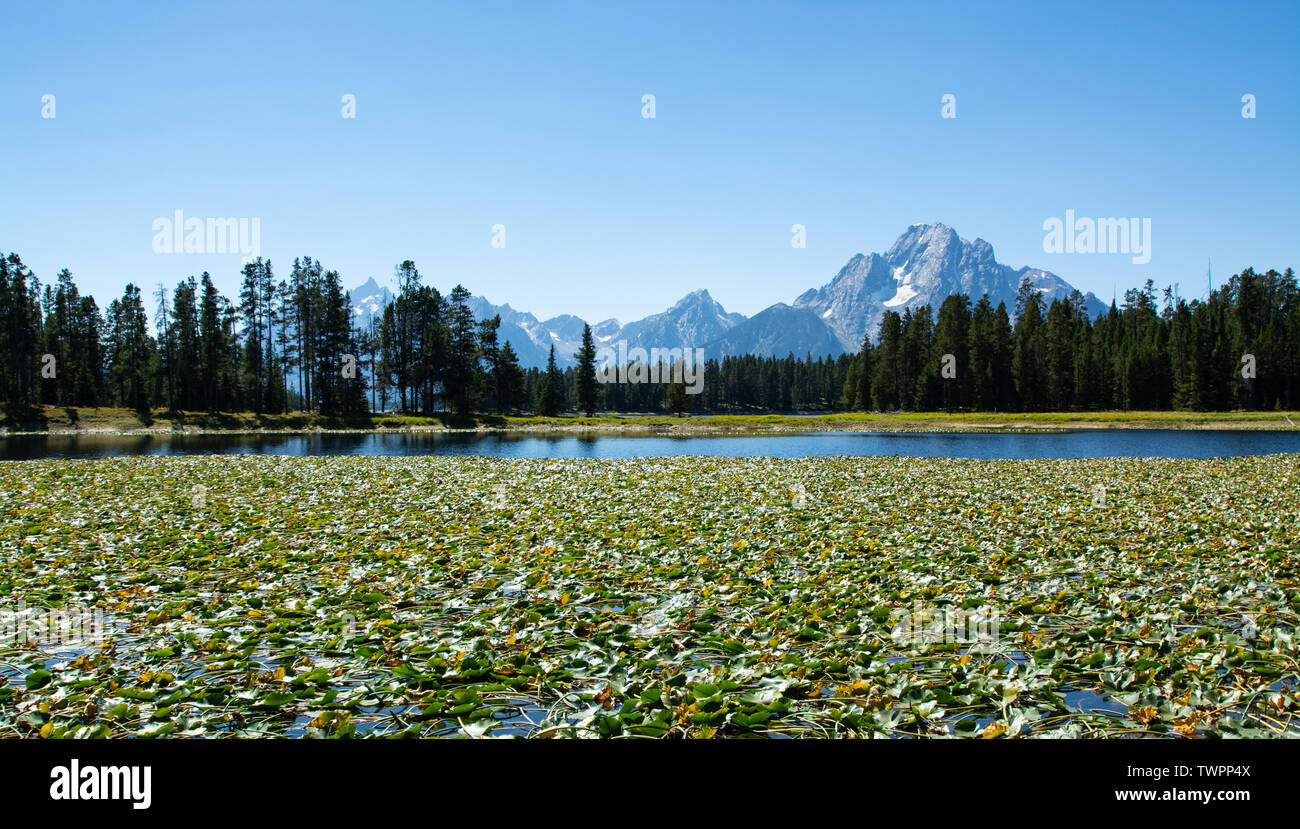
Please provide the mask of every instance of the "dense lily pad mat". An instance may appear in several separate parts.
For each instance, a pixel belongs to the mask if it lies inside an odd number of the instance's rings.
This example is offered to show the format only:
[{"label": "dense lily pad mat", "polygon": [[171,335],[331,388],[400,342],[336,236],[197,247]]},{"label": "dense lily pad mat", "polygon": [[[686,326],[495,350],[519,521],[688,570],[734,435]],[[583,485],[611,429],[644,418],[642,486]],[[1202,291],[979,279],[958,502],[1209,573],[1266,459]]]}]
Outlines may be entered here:
[{"label": "dense lily pad mat", "polygon": [[[0,589],[7,621],[59,607],[102,611],[112,633],[107,643],[31,642],[0,646],[0,736],[465,736],[601,737],[1299,735],[1295,625],[1300,604],[1300,457],[1278,456],[1207,460],[982,461],[892,458],[504,461],[484,458],[242,457],[0,462]],[[900,636],[906,620],[979,609],[996,612],[995,642]]]}]

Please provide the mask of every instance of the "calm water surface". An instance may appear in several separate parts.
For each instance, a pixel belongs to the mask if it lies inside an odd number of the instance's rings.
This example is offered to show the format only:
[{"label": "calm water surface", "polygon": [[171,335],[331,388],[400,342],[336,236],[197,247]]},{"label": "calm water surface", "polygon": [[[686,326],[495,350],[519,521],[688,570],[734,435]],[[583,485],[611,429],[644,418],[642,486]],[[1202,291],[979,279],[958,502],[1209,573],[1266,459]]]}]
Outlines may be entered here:
[{"label": "calm water surface", "polygon": [[337,455],[467,455],[509,458],[587,458],[618,459],[674,455],[799,457],[804,456],[901,456],[991,459],[1078,458],[1121,456],[1195,458],[1300,452],[1300,432],[1123,430],[1086,430],[1060,433],[912,433],[834,432],[756,436],[526,436],[495,434],[453,434],[424,432],[339,434],[153,435],[12,436],[0,439],[0,459],[85,458],[224,454],[252,454],[298,456]]}]

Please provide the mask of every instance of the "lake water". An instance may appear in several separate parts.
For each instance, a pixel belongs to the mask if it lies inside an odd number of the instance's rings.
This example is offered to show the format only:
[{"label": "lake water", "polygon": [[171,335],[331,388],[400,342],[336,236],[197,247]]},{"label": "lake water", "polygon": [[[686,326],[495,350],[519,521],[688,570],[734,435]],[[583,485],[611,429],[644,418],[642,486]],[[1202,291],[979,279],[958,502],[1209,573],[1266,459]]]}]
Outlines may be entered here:
[{"label": "lake water", "polygon": [[900,456],[1005,459],[1117,457],[1158,457],[1199,458],[1300,452],[1300,431],[1085,430],[1047,433],[925,433],[829,432],[752,436],[611,436],[467,434],[421,432],[277,434],[16,436],[0,439],[0,460],[225,454],[304,455],[468,455],[510,458],[592,458],[617,459],[674,455],[799,457],[804,456]]}]

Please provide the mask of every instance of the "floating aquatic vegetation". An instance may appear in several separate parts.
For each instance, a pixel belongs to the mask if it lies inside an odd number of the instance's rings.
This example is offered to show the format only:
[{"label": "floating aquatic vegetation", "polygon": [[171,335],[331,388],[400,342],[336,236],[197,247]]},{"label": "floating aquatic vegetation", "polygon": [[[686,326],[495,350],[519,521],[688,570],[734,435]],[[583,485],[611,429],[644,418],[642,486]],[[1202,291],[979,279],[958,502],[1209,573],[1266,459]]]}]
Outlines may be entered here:
[{"label": "floating aquatic vegetation", "polygon": [[682,737],[981,737],[1298,735],[1296,614],[1300,609],[1300,460],[1293,455],[1197,460],[982,461],[896,458],[654,458],[623,461],[454,458],[240,456],[0,463],[0,736],[85,737],[239,736]]}]

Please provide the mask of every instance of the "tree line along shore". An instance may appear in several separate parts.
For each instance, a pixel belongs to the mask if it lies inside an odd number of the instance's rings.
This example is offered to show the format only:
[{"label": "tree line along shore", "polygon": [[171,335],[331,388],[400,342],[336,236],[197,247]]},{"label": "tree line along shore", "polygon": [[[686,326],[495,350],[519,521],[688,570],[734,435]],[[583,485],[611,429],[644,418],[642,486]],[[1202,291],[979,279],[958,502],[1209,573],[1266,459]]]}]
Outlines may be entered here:
[{"label": "tree line along shore", "polygon": [[1221,411],[1234,423],[1248,412],[1270,412],[1277,421],[1300,404],[1300,293],[1293,270],[1242,271],[1203,299],[1185,299],[1170,287],[1159,300],[1151,281],[1091,320],[1079,295],[1047,302],[1026,280],[1013,309],[958,293],[939,306],[888,312],[855,354],[713,357],[694,369],[704,376],[688,390],[679,370],[660,383],[599,383],[597,348],[588,326],[572,366],[559,368],[553,346],[547,366],[523,368],[510,342],[500,337],[500,318],[476,320],[469,291],[459,284],[445,295],[425,283],[411,260],[396,266],[397,297],[365,329],[358,327],[339,274],[309,257],[294,260],[287,278],[277,280],[270,261],[259,259],[244,265],[238,301],[221,296],[208,273],[154,290],[155,312],[147,313],[141,287],[131,284],[101,312],[93,297],[82,295],[66,268],[47,286],[13,252],[0,260],[0,354],[0,403],[8,429],[80,428],[88,411],[118,408],[136,412],[137,428],[162,423],[206,428],[355,425],[528,425],[527,418],[610,412],[744,416],[773,413],[851,414],[861,420],[931,417],[913,413],[975,414],[1002,422],[1055,412],[1079,422],[1127,421],[1131,412],[1168,412],[1171,418],[1143,417],[1146,422],[1194,422]]}]

